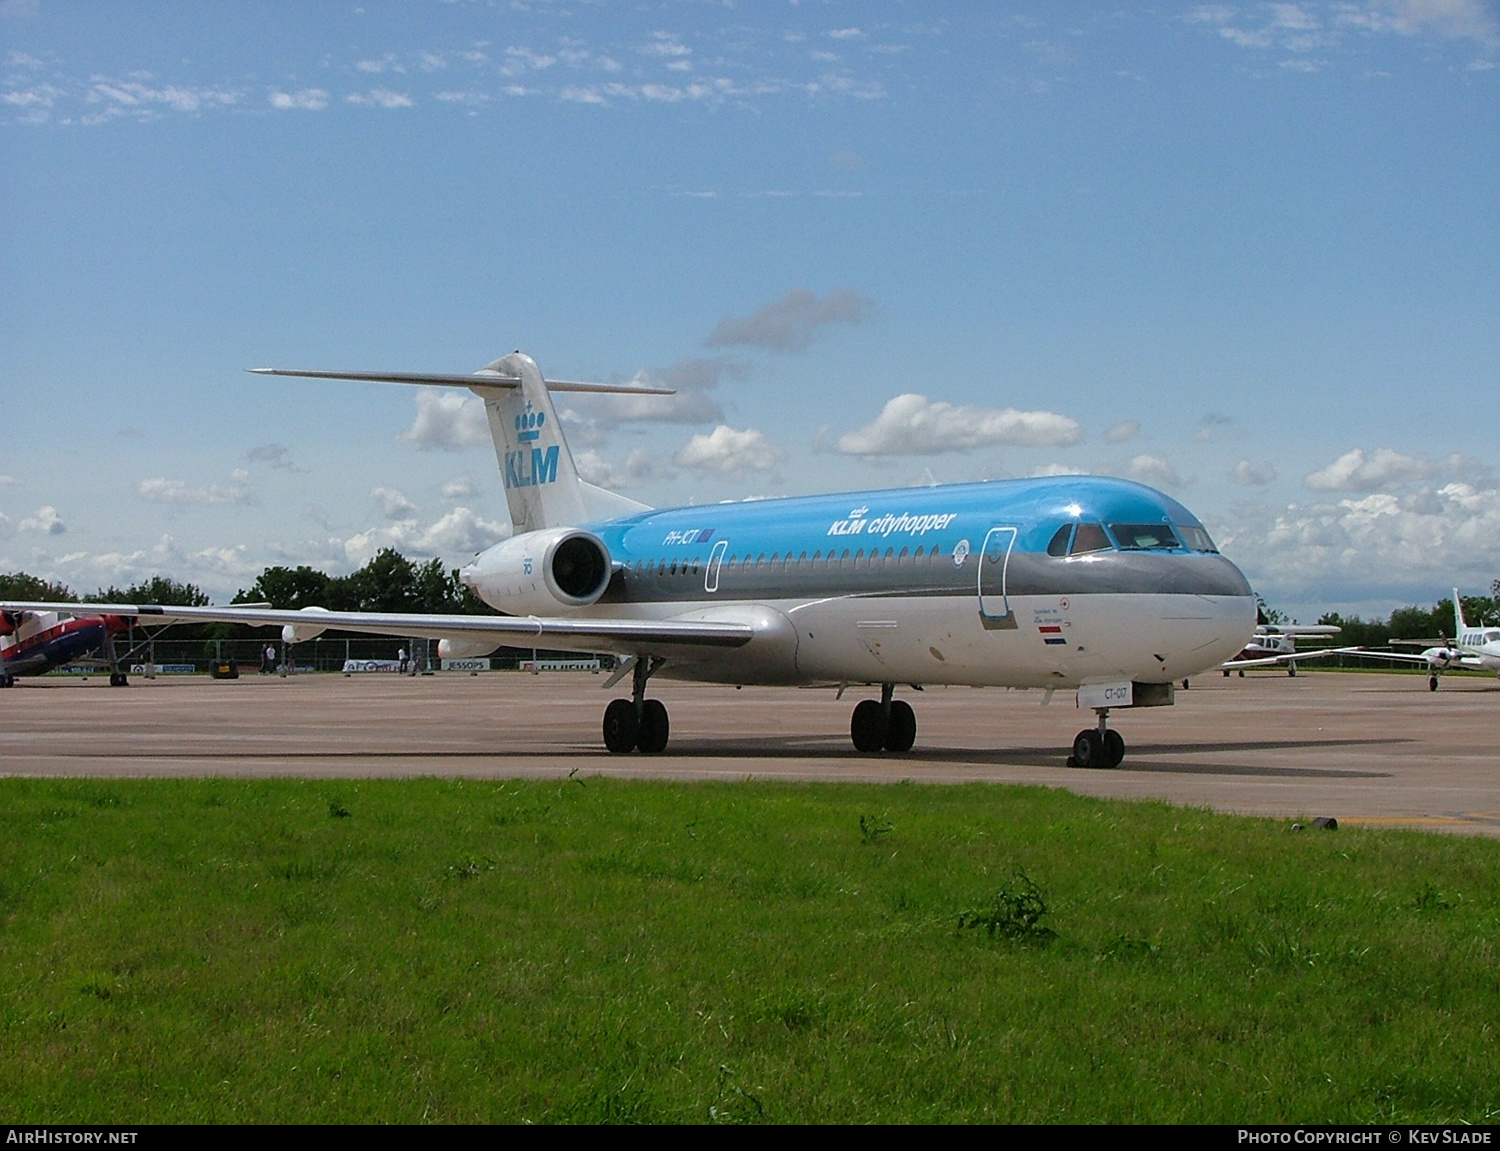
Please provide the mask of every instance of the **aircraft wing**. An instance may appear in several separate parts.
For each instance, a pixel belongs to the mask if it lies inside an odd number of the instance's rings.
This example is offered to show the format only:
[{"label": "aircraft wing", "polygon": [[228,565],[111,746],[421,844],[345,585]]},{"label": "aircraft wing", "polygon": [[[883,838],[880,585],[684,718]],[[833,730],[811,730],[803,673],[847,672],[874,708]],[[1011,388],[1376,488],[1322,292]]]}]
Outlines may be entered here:
[{"label": "aircraft wing", "polygon": [[124,604],[27,603],[0,603],[8,611],[52,611],[76,615],[116,615],[133,618],[140,625],[219,622],[259,626],[291,625],[311,633],[327,629],[416,638],[467,640],[492,637],[498,645],[631,653],[642,649],[739,647],[751,641],[756,631],[750,623],[699,619],[665,620],[360,612],[267,609],[258,607],[188,607]]},{"label": "aircraft wing", "polygon": [[1446,661],[1429,658],[1426,654],[1362,650],[1356,653],[1363,657],[1400,663],[1414,664],[1442,670],[1454,667],[1477,670],[1487,670],[1485,664],[1475,655],[1457,653],[1455,649],[1447,649],[1456,653],[1457,658],[1450,658]]},{"label": "aircraft wing", "polygon": [[1367,654],[1359,647],[1347,647],[1346,648],[1324,649],[1306,652],[1284,653],[1276,656],[1230,660],[1219,665],[1219,670],[1230,670],[1284,665],[1290,663],[1298,663],[1334,655],[1357,654]]},{"label": "aircraft wing", "polygon": [[1264,624],[1256,626],[1256,634],[1261,635],[1281,635],[1290,636],[1313,635],[1330,635],[1337,634],[1342,630],[1339,626],[1321,624],[1317,625],[1275,624]]}]

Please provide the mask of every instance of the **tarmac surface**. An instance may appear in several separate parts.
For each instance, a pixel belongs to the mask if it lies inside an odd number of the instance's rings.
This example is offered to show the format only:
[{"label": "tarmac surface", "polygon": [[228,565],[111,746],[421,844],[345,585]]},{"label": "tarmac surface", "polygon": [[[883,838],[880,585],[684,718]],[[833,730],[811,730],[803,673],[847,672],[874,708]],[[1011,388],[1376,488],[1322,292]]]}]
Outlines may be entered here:
[{"label": "tarmac surface", "polygon": [[879,690],[851,687],[839,701],[832,690],[722,687],[653,680],[651,693],[669,707],[672,741],[661,756],[611,756],[602,748],[601,718],[607,700],[627,692],[601,690],[605,677],[577,672],[462,674],[245,676],[237,681],[165,676],[112,690],[103,677],[27,679],[0,694],[0,776],[187,777],[218,776],[399,777],[403,776],[546,777],[595,774],[678,779],[1037,784],[1098,796],[1143,799],[1289,819],[1333,816],[1342,823],[1500,836],[1500,684],[1495,679],[1446,675],[1438,692],[1428,692],[1425,674],[1304,673],[1294,678],[1278,672],[1196,679],[1174,707],[1117,711],[1109,719],[1127,740],[1126,762],[1111,772],[1066,767],[1073,735],[1095,719],[1061,691],[1045,706],[1042,692],[959,688],[899,689],[918,714],[918,743],[910,754],[862,755],[847,735],[852,706]]}]

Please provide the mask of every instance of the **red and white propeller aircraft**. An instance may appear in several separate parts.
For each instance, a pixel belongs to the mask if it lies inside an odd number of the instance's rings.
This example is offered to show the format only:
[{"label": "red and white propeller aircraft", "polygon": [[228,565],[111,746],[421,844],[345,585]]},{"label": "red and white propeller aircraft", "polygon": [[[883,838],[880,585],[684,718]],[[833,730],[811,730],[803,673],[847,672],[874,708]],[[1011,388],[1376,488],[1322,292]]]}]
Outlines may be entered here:
[{"label": "red and white propeller aircraft", "polygon": [[1338,634],[1341,629],[1335,625],[1303,625],[1261,624],[1256,627],[1255,635],[1242,651],[1219,666],[1227,678],[1236,669],[1242,676],[1246,669],[1279,666],[1286,666],[1289,677],[1297,675],[1297,662],[1323,658],[1333,655],[1358,653],[1361,649],[1353,647],[1318,649],[1313,651],[1297,651],[1296,642],[1298,636],[1324,636]]},{"label": "red and white propeller aircraft", "polygon": [[[0,610],[0,688],[14,686],[16,677],[41,675],[63,665],[78,662],[92,652],[104,648],[105,658],[100,665],[110,667],[110,686],[126,686],[127,679],[115,653],[114,636],[129,632],[130,620],[115,614],[72,615],[54,611]],[[81,612],[88,610],[85,604],[79,606]]]}]

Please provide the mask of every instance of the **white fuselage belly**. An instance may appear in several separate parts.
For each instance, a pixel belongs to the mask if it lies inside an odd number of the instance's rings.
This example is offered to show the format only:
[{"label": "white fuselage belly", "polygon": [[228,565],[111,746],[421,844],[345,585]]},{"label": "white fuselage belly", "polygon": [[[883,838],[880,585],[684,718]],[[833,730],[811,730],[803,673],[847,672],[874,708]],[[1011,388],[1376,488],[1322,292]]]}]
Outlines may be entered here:
[{"label": "white fuselage belly", "polygon": [[764,634],[743,648],[719,651],[685,650],[669,654],[662,676],[717,682],[776,684],[847,682],[883,682],[1070,689],[1086,683],[1122,681],[1169,682],[1201,673],[1238,652],[1254,616],[1254,601],[1238,596],[1108,594],[1020,597],[1011,599],[1013,627],[985,627],[976,600],[952,596],[836,597],[807,600],[771,600],[755,605],[711,601],[617,605],[580,612],[583,617],[627,619],[738,618],[753,610],[768,616]]}]

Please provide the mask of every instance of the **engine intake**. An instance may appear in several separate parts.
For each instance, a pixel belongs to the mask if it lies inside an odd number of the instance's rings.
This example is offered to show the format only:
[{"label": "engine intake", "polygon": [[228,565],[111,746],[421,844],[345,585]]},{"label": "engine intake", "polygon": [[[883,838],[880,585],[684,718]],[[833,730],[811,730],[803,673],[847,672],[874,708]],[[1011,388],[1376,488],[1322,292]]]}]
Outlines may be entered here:
[{"label": "engine intake", "polygon": [[550,528],[523,534],[504,541],[484,553],[461,573],[465,582],[494,607],[517,614],[547,614],[560,608],[582,608],[597,602],[608,586],[612,572],[611,558],[605,543],[592,533],[574,528]]}]

